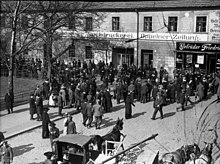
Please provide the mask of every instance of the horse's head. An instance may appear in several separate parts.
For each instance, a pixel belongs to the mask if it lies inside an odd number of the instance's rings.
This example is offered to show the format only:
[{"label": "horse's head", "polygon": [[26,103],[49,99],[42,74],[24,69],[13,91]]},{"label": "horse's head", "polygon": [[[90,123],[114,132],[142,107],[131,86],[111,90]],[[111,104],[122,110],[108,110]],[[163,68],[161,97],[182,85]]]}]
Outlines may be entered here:
[{"label": "horse's head", "polygon": [[200,154],[200,149],[198,145],[194,143],[193,145],[186,145],[182,146],[182,148],[184,152],[185,156],[185,160],[188,161],[190,158],[190,160],[194,160],[194,159],[198,158],[198,157]]},{"label": "horse's head", "polygon": [[124,125],[123,121],[123,118],[121,119],[118,118],[118,119],[115,126],[118,130],[122,130],[123,128],[123,123]]},{"label": "horse's head", "polygon": [[203,150],[202,149],[202,154],[207,155],[205,156],[211,157],[213,147],[213,143],[208,143],[204,142],[205,144],[205,146]]}]

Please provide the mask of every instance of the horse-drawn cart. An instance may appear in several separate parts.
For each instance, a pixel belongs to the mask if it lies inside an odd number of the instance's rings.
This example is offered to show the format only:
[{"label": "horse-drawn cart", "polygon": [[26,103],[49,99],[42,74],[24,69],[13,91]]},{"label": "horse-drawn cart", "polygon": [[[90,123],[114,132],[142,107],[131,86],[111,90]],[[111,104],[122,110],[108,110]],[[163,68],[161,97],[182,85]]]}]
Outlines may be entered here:
[{"label": "horse-drawn cart", "polygon": [[97,158],[100,153],[100,152],[90,148],[92,138],[93,137],[84,135],[76,134],[67,134],[69,135],[62,136],[58,138],[53,141],[53,152],[55,155],[55,156],[57,163],[66,162],[68,162],[72,164],[85,164],[90,160],[88,159],[94,160]]}]

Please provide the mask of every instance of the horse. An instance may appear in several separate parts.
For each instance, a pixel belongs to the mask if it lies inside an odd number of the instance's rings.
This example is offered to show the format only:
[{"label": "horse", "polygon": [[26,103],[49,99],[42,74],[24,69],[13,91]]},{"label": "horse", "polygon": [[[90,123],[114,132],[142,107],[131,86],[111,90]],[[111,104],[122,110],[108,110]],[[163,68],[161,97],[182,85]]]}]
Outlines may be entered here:
[{"label": "horse", "polygon": [[201,153],[198,158],[190,162],[189,164],[211,164],[212,159],[212,155],[213,143],[206,143],[205,141],[205,146],[203,150],[202,149]]},{"label": "horse", "polygon": [[200,150],[198,146],[199,145],[194,144],[192,145],[184,145],[175,151],[163,154],[161,160],[162,163],[165,164],[183,164],[187,161],[189,160],[193,153],[195,155],[193,156],[198,156],[200,152]]},{"label": "horse", "polygon": [[[111,131],[103,136],[97,135],[92,135],[92,137],[91,142],[95,145],[97,145],[97,147],[100,152],[104,152],[105,154],[105,147],[106,149],[105,145],[106,147],[105,141],[113,141],[120,142],[121,138],[121,134],[124,138],[125,137],[124,134],[123,134],[120,132],[123,128],[123,118],[121,119],[117,118],[119,119],[117,120],[116,124]],[[113,149],[114,147],[114,143],[108,143],[107,145],[107,149]],[[121,146],[124,151],[123,143]]]}]

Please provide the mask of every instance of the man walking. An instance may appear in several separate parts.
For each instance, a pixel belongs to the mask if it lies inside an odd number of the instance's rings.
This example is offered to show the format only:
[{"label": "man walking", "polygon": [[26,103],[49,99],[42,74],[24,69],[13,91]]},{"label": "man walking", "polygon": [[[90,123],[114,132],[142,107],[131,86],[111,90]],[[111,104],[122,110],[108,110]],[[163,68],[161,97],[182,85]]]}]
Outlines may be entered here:
[{"label": "man walking", "polygon": [[101,102],[99,99],[96,104],[93,105],[92,110],[93,114],[95,118],[95,125],[96,129],[100,129],[100,126],[102,122],[103,110],[102,105],[101,107]]},{"label": "man walking", "polygon": [[2,164],[9,164],[13,162],[13,153],[12,146],[11,148],[7,141],[3,141],[1,144],[0,151],[1,160]]},{"label": "man walking", "polygon": [[77,134],[76,131],[76,127],[75,123],[72,119],[72,116],[70,115],[69,114],[67,119],[69,120],[66,122],[67,130],[67,134]]},{"label": "man walking", "polygon": [[155,120],[156,115],[159,110],[161,118],[162,120],[163,118],[163,113],[162,108],[163,102],[163,98],[161,94],[161,92],[157,92],[157,94],[156,98],[154,102],[154,107],[155,109],[153,115],[151,119],[154,120]]}]

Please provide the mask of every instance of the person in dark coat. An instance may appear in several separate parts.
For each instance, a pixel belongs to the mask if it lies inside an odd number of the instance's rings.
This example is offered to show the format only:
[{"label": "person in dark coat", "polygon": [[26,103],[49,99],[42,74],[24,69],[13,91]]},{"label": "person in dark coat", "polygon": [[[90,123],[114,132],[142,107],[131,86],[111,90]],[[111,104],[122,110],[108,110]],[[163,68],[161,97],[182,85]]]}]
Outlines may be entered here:
[{"label": "person in dark coat", "polygon": [[86,108],[88,101],[86,100],[82,102],[81,105],[81,110],[83,122],[83,125],[86,126],[87,118],[88,120]]},{"label": "person in dark coat", "polygon": [[62,116],[62,111],[64,102],[63,104],[63,101],[62,92],[60,92],[58,98],[58,104],[57,102],[58,108],[58,115],[61,116]]},{"label": "person in dark coat", "polygon": [[157,94],[159,91],[159,89],[157,85],[155,84],[154,84],[151,92],[152,98],[153,96],[153,101],[157,100],[156,99]]},{"label": "person in dark coat", "polygon": [[3,141],[1,146],[0,148],[0,152],[1,160],[2,164],[8,164],[13,163],[13,151],[12,147],[8,144],[8,141]]},{"label": "person in dark coat", "polygon": [[43,106],[43,100],[41,96],[36,96],[35,101],[37,112],[37,121],[41,121],[42,120]]},{"label": "person in dark coat", "polygon": [[162,109],[163,105],[163,98],[161,94],[161,92],[157,92],[157,94],[156,98],[154,102],[154,107],[155,109],[151,119],[154,120],[155,120],[156,115],[158,111],[160,112],[160,116],[162,116],[159,118],[163,119],[163,113]]},{"label": "person in dark coat", "polygon": [[122,97],[122,85],[121,81],[119,81],[116,86],[116,96],[117,104],[120,104],[120,101]]},{"label": "person in dark coat", "polygon": [[42,85],[43,85],[43,94],[44,98],[48,100],[49,98],[50,86],[49,79],[48,79],[44,81]]},{"label": "person in dark coat", "polygon": [[183,111],[186,109],[184,108],[185,106],[186,97],[185,92],[186,92],[185,89],[182,89],[182,90],[179,96],[179,102],[180,106],[177,107],[176,110],[178,113],[178,109],[181,108],[182,108],[182,112]]},{"label": "person in dark coat", "polygon": [[104,112],[111,112],[112,104],[112,97],[109,91],[109,89],[107,89],[107,91],[106,89],[104,93],[105,97],[105,101],[106,111]]},{"label": "person in dark coat", "polygon": [[130,96],[130,94],[129,92],[125,101],[125,119],[129,119],[132,118],[132,106],[136,107],[135,106],[135,105],[132,100]]},{"label": "person in dark coat", "polygon": [[29,106],[30,106],[29,110],[30,116],[30,120],[33,120],[33,116],[36,112],[36,106],[35,101],[34,94],[31,94],[29,101]]},{"label": "person in dark coat", "polygon": [[9,90],[5,95],[5,98],[4,98],[6,109],[8,110],[8,114],[13,113],[13,109],[14,97],[13,93]]},{"label": "person in dark coat", "polygon": [[199,100],[199,102],[203,99],[204,95],[204,86],[200,80],[199,83],[196,88],[196,94],[199,98],[198,102]]},{"label": "person in dark coat", "polygon": [[147,83],[145,82],[143,82],[141,86],[141,103],[146,103],[146,97],[148,90]]},{"label": "person in dark coat", "polygon": [[203,99],[206,99],[207,98],[208,88],[209,90],[209,85],[206,78],[204,77],[202,82],[204,86],[204,94]]},{"label": "person in dark coat", "polygon": [[49,108],[44,108],[42,116],[42,137],[43,139],[48,138],[49,138],[49,123],[51,123],[48,112],[49,110]]}]

